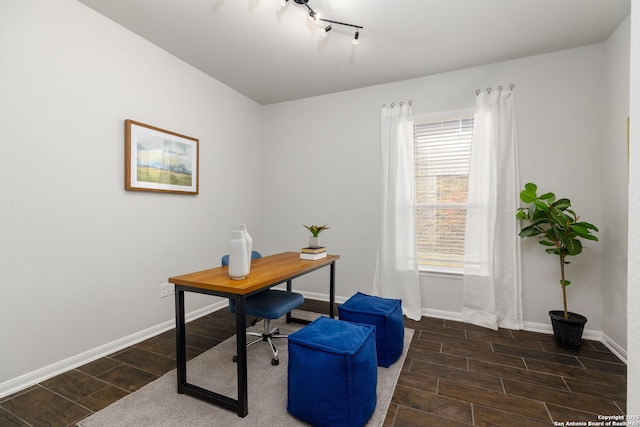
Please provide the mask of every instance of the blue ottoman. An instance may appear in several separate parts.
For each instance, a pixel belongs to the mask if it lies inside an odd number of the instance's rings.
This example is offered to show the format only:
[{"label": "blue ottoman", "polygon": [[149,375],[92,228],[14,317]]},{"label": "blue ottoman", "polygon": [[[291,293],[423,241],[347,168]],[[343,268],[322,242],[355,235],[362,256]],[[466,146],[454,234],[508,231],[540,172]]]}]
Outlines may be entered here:
[{"label": "blue ottoman", "polygon": [[376,407],[377,365],[375,343],[375,328],[369,325],[358,325],[325,317],[320,317],[305,327],[288,336],[288,397],[287,410],[295,417],[316,427],[364,426],[372,415]]},{"label": "blue ottoman", "polygon": [[376,342],[378,365],[386,368],[397,361],[403,351],[404,337],[404,320],[401,305],[401,300],[391,299],[368,295],[358,292],[343,304],[338,307],[339,319],[351,322],[372,325],[376,327]]}]

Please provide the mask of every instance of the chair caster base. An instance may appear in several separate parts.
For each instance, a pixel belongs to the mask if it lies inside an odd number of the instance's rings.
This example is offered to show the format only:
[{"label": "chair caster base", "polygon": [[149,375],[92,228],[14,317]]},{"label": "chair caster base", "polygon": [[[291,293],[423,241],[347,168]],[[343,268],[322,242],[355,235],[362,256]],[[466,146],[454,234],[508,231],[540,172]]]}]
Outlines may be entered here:
[{"label": "chair caster base", "polygon": [[[271,362],[272,365],[275,366],[279,365],[279,359],[272,359]],[[237,355],[234,355],[232,359],[234,363],[237,363],[238,358]]]}]

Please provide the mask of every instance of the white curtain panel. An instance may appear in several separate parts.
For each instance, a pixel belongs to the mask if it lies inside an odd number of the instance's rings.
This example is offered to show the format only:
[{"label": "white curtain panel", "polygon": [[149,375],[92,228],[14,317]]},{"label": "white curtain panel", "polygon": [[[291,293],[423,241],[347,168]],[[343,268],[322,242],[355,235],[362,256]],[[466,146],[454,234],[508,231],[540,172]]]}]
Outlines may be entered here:
[{"label": "white curtain panel", "polygon": [[405,103],[399,105],[383,106],[381,114],[381,223],[373,290],[373,294],[382,297],[402,300],[403,313],[410,319],[419,320],[422,314],[416,243],[415,218],[413,125],[411,106]]},{"label": "white curtain panel", "polygon": [[520,243],[518,221],[514,218],[519,202],[519,178],[516,121],[513,90],[500,90],[492,93],[484,92],[478,94],[475,109],[469,180],[468,205],[465,236],[465,253],[463,287],[463,321],[495,330],[499,327],[514,329],[523,329],[520,254]]}]

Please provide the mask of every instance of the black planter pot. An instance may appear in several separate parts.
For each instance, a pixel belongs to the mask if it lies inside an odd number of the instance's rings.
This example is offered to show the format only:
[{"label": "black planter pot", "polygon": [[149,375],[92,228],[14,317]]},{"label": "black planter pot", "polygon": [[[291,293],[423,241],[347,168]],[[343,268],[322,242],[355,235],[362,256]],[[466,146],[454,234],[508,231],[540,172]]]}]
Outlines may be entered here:
[{"label": "black planter pot", "polygon": [[571,350],[577,350],[580,348],[584,326],[587,321],[587,318],[579,314],[568,312],[569,318],[565,319],[563,310],[551,310],[549,314],[553,328],[556,345],[564,349]]}]

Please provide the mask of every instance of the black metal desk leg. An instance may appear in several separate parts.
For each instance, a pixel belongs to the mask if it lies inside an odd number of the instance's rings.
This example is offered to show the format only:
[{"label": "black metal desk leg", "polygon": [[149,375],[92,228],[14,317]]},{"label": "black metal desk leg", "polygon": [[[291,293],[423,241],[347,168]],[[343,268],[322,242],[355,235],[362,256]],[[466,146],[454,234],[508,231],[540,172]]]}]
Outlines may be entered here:
[{"label": "black metal desk leg", "polygon": [[184,291],[176,288],[175,293],[176,327],[176,341],[177,391],[179,394],[183,394],[183,386],[187,383],[186,374],[186,355],[185,322]]},{"label": "black metal desk leg", "polygon": [[[286,283],[286,290],[289,292],[293,291],[292,290],[292,280],[288,280]],[[286,314],[286,323],[291,323],[292,317],[291,312],[290,312]]]},{"label": "black metal desk leg", "polygon": [[243,294],[236,296],[236,327],[237,353],[238,399],[238,416],[245,417],[248,413],[248,383],[247,364],[246,341],[246,298]]},{"label": "black metal desk leg", "polygon": [[334,317],[335,293],[335,261],[330,264],[330,300],[329,317],[332,318]]}]

